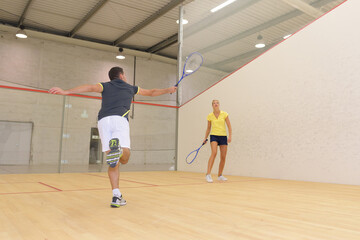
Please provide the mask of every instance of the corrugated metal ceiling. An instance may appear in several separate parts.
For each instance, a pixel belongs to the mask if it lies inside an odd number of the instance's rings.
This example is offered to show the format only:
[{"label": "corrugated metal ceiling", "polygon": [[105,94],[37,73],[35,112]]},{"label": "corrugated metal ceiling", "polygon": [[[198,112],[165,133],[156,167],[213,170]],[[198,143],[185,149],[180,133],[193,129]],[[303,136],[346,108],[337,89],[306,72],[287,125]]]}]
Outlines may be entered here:
[{"label": "corrugated metal ceiling", "polygon": [[[130,34],[130,30],[147,20],[151,16],[172,2],[178,4],[179,0],[137,0],[131,1],[123,0],[32,0],[23,23],[26,28],[68,36],[82,20],[86,20],[73,37],[113,45],[117,39],[125,34],[129,35],[120,42],[120,46],[146,51],[153,46],[165,41],[164,48],[156,51],[157,54],[177,58],[177,46],[175,42],[178,27],[176,23],[179,10],[177,6],[167,10],[164,14],[142,28]],[[184,0],[185,8],[184,18],[189,19],[189,24],[185,26],[184,54],[195,50],[206,49],[206,47],[220,45],[211,50],[207,49],[205,55],[208,59],[207,63],[211,64],[238,56],[243,54],[248,59],[247,53],[255,52],[254,45],[257,36],[261,34],[267,44],[272,44],[281,40],[286,33],[292,33],[315,19],[281,0],[243,0],[239,0],[232,6],[239,6],[243,3],[247,6],[236,11],[230,6],[219,11],[234,10],[230,15],[223,14],[222,18],[197,30],[190,35],[186,35],[186,30],[206,19],[211,19],[216,15],[209,11],[226,0]],[[0,0],[0,23],[17,26],[28,0]],[[323,12],[327,12],[345,0],[301,0]],[[275,19],[295,12],[299,13],[295,17],[278,22],[268,27],[265,23],[271,23]],[[247,61],[242,59],[234,63],[224,64],[224,69],[231,70],[232,65],[237,67]],[[99,3],[104,3],[93,15],[85,19],[90,12],[97,7]],[[260,27],[265,26],[260,32],[250,32]],[[238,39],[236,37],[249,31],[250,33]],[[175,37],[171,40],[167,41],[171,36]]]}]

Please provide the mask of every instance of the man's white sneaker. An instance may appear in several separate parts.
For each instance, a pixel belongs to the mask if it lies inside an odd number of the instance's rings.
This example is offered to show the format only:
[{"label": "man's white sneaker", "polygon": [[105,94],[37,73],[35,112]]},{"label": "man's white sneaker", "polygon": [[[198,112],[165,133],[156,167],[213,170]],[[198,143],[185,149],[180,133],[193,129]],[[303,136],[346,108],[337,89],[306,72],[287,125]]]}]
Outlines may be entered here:
[{"label": "man's white sneaker", "polygon": [[218,180],[223,181],[227,181],[227,178],[221,175],[221,176],[218,177]]},{"label": "man's white sneaker", "polygon": [[112,201],[110,206],[113,208],[117,208],[121,206],[123,206],[127,204],[126,200],[125,199],[124,200],[122,196],[118,197],[119,196],[113,196]]},{"label": "man's white sneaker", "polygon": [[206,175],[206,180],[208,183],[212,183],[213,181],[211,175],[209,174],[210,175]]}]

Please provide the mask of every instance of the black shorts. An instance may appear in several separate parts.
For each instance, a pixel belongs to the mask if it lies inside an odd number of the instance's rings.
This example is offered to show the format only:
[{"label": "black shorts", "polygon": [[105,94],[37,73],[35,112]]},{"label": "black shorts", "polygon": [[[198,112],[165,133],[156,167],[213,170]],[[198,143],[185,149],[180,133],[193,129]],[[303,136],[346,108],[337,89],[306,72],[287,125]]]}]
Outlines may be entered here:
[{"label": "black shorts", "polygon": [[210,135],[210,142],[213,142],[214,141],[218,143],[218,145],[228,145],[227,140],[227,136],[220,136],[214,135]]}]

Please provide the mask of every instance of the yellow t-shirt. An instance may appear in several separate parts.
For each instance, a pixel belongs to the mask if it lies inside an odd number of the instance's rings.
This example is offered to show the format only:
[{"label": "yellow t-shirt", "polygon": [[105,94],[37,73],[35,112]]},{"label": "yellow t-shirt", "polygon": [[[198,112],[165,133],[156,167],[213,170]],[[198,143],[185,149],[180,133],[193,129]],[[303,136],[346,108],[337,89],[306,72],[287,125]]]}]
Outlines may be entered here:
[{"label": "yellow t-shirt", "polygon": [[227,133],[225,125],[225,120],[228,116],[228,113],[223,111],[221,111],[217,119],[212,111],[207,117],[207,120],[211,122],[211,130],[210,135],[223,136],[227,136]]}]

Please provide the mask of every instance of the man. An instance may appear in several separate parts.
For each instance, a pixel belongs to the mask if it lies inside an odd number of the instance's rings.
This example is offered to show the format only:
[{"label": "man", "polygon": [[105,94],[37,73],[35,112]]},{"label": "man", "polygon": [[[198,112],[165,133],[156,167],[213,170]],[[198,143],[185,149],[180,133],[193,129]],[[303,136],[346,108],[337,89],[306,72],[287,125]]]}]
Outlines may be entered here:
[{"label": "man", "polygon": [[98,127],[102,144],[102,151],[107,153],[107,162],[109,165],[108,174],[113,191],[113,196],[111,204],[111,207],[119,207],[126,204],[119,189],[119,162],[125,165],[128,161],[130,156],[130,137],[128,115],[132,99],[135,94],[139,94],[145,96],[156,96],[176,92],[177,87],[172,87],[164,89],[153,89],[149,90],[128,84],[123,69],[119,67],[112,67],[108,74],[111,82],[100,83],[93,85],[83,85],[67,90],[56,87],[50,89],[48,93],[55,94],[59,94],[64,95],[88,92],[96,92],[102,94],[102,105],[98,115]]}]

